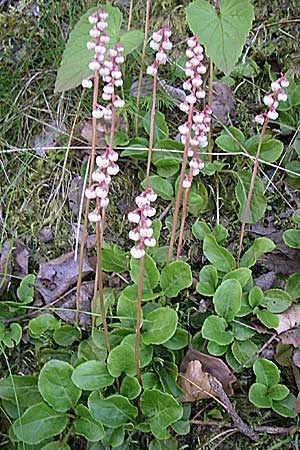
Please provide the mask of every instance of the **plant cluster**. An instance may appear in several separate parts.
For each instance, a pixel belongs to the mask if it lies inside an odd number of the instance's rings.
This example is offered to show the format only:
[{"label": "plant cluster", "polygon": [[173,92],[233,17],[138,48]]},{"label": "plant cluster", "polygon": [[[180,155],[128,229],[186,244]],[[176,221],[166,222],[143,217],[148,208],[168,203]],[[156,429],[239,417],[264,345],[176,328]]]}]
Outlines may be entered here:
[{"label": "plant cluster", "polygon": [[[217,1],[196,0],[187,7],[187,20],[193,34],[187,41],[183,82],[184,98],[179,107],[186,116],[178,127],[180,142],[169,137],[169,128],[162,112],[157,109],[158,73],[171,57],[171,30],[167,25],[152,34],[148,50],[149,62],[146,71],[153,81],[151,108],[141,121],[149,139],[137,137],[131,139],[116,129],[117,120],[126,109],[125,79],[123,65],[126,57],[137,49],[143,41],[143,33],[132,30],[120,33],[122,18],[119,9],[109,5],[93,8],[84,15],[71,34],[56,83],[57,91],[81,84],[84,89],[93,90],[91,111],[92,143],[87,172],[86,202],[80,254],[75,325],[64,324],[49,312],[32,317],[25,329],[39,356],[39,366],[33,375],[11,375],[0,379],[0,396],[2,407],[10,421],[9,436],[11,449],[67,450],[79,440],[88,450],[131,449],[138,438],[143,449],[178,449],[177,435],[187,435],[190,430],[191,404],[182,401],[186,393],[178,381],[182,377],[199,391],[217,399],[221,396],[209,383],[212,371],[197,364],[208,385],[200,385],[198,372],[193,379],[180,367],[187,349],[204,350],[211,361],[226,361],[228,372],[232,375],[248,370],[254,373],[248,396],[255,409],[268,409],[283,417],[294,418],[298,412],[295,394],[280,379],[280,371],[275,363],[260,355],[266,340],[260,329],[275,334],[284,313],[300,298],[300,274],[291,274],[285,287],[262,289],[254,281],[258,258],[276,249],[273,241],[266,237],[257,238],[243,251],[245,226],[263,219],[267,204],[263,182],[257,175],[260,165],[274,164],[281,156],[285,146],[266,129],[269,122],[278,119],[279,126],[284,105],[292,106],[295,83],[289,76],[272,77],[271,92],[263,100],[269,111],[255,116],[254,121],[263,127],[261,132],[248,138],[236,127],[227,126],[213,142],[211,134],[213,113],[209,99],[206,105],[206,61],[209,56],[212,77],[213,63],[227,75],[231,72],[240,54],[253,20],[253,9],[248,0],[222,0],[219,9]],[[132,157],[148,163],[140,172],[142,190],[135,198],[136,207],[126,215],[130,225],[129,238],[135,245],[125,250],[104,241],[110,230],[107,215],[112,178],[122,172],[122,158]],[[240,243],[236,258],[228,243],[228,230],[218,222],[214,227],[199,218],[207,206],[209,194],[203,178],[228,176],[228,172],[238,180],[235,191],[240,207],[238,215],[241,224]],[[22,280],[17,292],[17,301],[2,301],[1,348],[7,363],[7,353],[20,343],[23,330],[13,319],[33,306],[35,276],[29,275]],[[92,328],[90,333],[79,328],[80,296],[87,227],[95,228],[97,263],[93,298],[91,306]],[[202,249],[205,263],[197,268],[197,282],[193,283],[193,273],[182,250],[187,217],[191,214],[193,239]],[[253,174],[240,163],[238,170],[226,170],[226,162],[211,159],[211,151],[214,146],[226,153],[246,156],[254,161]],[[169,245],[159,246],[163,221],[154,218],[158,199],[172,200],[175,196],[173,214],[167,217],[166,228],[170,235]],[[126,274],[126,285],[119,288],[105,287],[103,272]],[[101,120],[110,126],[105,148],[99,150],[96,145],[97,122]],[[300,230],[288,229],[283,234],[284,243],[295,249],[300,249]],[[80,40],[82,59],[80,76],[70,71],[74,47]],[[191,293],[207,305],[202,313],[193,305]],[[213,43],[223,39],[225,47],[217,53]],[[299,228],[300,217],[298,209],[293,215],[293,223]],[[217,378],[222,390],[226,392],[226,381]],[[242,33],[238,40],[234,35],[237,24]],[[184,317],[182,304],[187,305],[189,317]],[[90,40],[82,45],[82,31]],[[295,141],[294,150],[299,157],[299,142]],[[173,248],[177,241],[177,251],[174,259]],[[189,332],[183,325],[189,320]],[[120,156],[118,147],[124,148]]]}]

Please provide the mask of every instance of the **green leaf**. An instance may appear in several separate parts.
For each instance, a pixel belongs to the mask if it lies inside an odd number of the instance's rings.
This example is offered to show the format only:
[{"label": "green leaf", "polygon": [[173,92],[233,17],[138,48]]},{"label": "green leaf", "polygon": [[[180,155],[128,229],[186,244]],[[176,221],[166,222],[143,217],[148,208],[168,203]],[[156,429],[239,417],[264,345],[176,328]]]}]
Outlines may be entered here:
[{"label": "green leaf", "polygon": [[227,349],[228,349],[228,345],[220,345],[215,342],[211,341],[209,341],[207,347],[208,353],[214,356],[221,356],[226,353]]},{"label": "green leaf", "polygon": [[[148,291],[152,291],[158,285],[160,276],[158,270],[154,261],[147,253],[144,257],[144,264],[143,285],[143,289]],[[132,280],[138,285],[139,281],[140,267],[141,260],[139,259],[131,258],[130,264],[131,268],[130,275]]]},{"label": "green leaf", "polygon": [[176,330],[178,320],[176,311],[168,307],[160,307],[149,313],[144,321],[142,329],[142,338],[143,342],[147,345],[152,344],[162,344],[168,341],[174,334]]},{"label": "green leaf", "polygon": [[252,274],[251,270],[247,268],[239,268],[227,273],[224,277],[223,280],[233,279],[238,281],[240,283],[241,287],[244,287],[246,285],[250,278]]},{"label": "green leaf", "polygon": [[268,390],[266,385],[259,383],[255,383],[250,387],[249,394],[249,398],[250,402],[256,405],[257,407],[262,408],[268,408],[272,407],[272,398],[268,396]]},{"label": "green leaf", "polygon": [[22,416],[13,424],[12,429],[19,440],[29,444],[37,444],[53,436],[60,434],[66,426],[68,421],[67,415],[58,412],[51,408],[45,403],[42,402],[28,408]]},{"label": "green leaf", "polygon": [[120,395],[113,395],[104,399],[99,397],[99,392],[92,392],[88,399],[88,405],[94,419],[106,426],[110,428],[117,428],[127,423],[133,421],[137,417],[138,411],[136,407],[130,404],[127,398]]},{"label": "green leaf", "polygon": [[219,224],[217,224],[214,228],[212,233],[218,243],[218,244],[222,245],[226,240],[228,235],[228,231],[223,225]]},{"label": "green leaf", "polygon": [[264,294],[262,290],[259,286],[255,286],[250,290],[248,300],[251,307],[254,308],[262,304],[264,296]]},{"label": "green leaf", "polygon": [[244,134],[238,129],[234,127],[230,126],[229,128],[228,126],[228,133],[226,129],[222,133],[216,140],[216,144],[224,151],[230,153],[235,152],[233,153],[238,153],[242,151],[241,144],[243,145],[245,140]]},{"label": "green leaf", "polygon": [[135,50],[141,45],[143,44],[144,37],[144,33],[142,31],[136,30],[126,31],[121,37],[120,40],[121,45],[124,47],[124,51],[125,55],[127,55],[131,53]]},{"label": "green leaf", "polygon": [[[55,87],[55,92],[62,92],[73,88],[81,84],[81,81],[92,73],[88,66],[93,57],[93,53],[86,48],[86,43],[89,39],[89,33],[91,26],[89,23],[88,18],[92,13],[96,11],[96,8],[91,8],[82,16],[70,34],[63,56],[62,62],[58,72]],[[122,19],[122,15],[119,9],[108,5],[101,5],[101,7],[107,11],[109,15],[108,20],[107,18],[108,26],[106,32],[111,38],[110,47],[119,37],[120,30]]]},{"label": "green leaf", "polygon": [[256,315],[260,322],[268,328],[276,328],[279,324],[279,319],[277,315],[270,311],[266,310],[261,310],[257,308]]},{"label": "green leaf", "polygon": [[2,401],[6,400],[15,404],[17,399],[20,409],[26,408],[42,401],[42,398],[38,390],[38,381],[37,377],[33,376],[19,376],[13,375],[12,377],[2,378],[0,381],[0,397]]},{"label": "green leaf", "polygon": [[61,325],[60,321],[57,320],[53,315],[49,314],[42,314],[37,317],[29,321],[29,330],[30,334],[34,337],[38,337],[45,332],[49,330],[54,330],[58,329]]},{"label": "green leaf", "polygon": [[227,323],[222,317],[211,315],[205,319],[202,329],[202,335],[204,339],[210,340],[220,345],[225,346],[231,343],[234,339],[233,335],[230,331],[226,331]]},{"label": "green leaf", "polygon": [[283,239],[285,243],[288,247],[293,248],[299,249],[300,247],[300,230],[292,229],[288,229],[290,230],[286,230],[283,234]]},{"label": "green leaf", "polygon": [[[239,363],[239,364],[243,364],[254,356],[258,349],[257,345],[254,343],[249,339],[250,340],[242,341],[235,341],[232,345],[231,349],[233,354],[235,358]],[[252,360],[246,364],[245,367],[251,367],[253,363],[253,360]]]},{"label": "green leaf", "polygon": [[189,404],[184,404],[183,407],[183,414],[180,420],[176,422],[171,425],[172,429],[178,434],[182,435],[186,435],[189,434],[190,430],[190,426],[189,419],[191,411],[191,405]]},{"label": "green leaf", "polygon": [[289,393],[289,389],[284,385],[280,384],[276,384],[272,386],[271,386],[268,392],[268,394],[273,400],[278,401],[282,400],[287,397]]},{"label": "green leaf", "polygon": [[284,291],[280,289],[272,289],[265,291],[263,305],[270,311],[274,313],[279,313],[285,311],[292,303],[292,299],[288,293],[288,292]]},{"label": "green leaf", "polygon": [[187,346],[188,344],[188,332],[185,330],[181,328],[177,328],[175,334],[166,343],[162,344],[167,348],[174,351],[179,350]]},{"label": "green leaf", "polygon": [[[283,151],[284,147],[283,143],[276,139],[270,139],[270,137],[266,137],[263,141],[260,152],[260,159],[271,163],[276,161],[281,155]],[[248,139],[244,144],[246,149],[250,155],[255,156],[256,154],[260,138],[260,135],[255,135]]]},{"label": "green leaf", "polygon": [[197,239],[204,240],[204,239],[207,235],[211,235],[212,233],[209,227],[205,222],[201,221],[197,221],[193,224],[192,228],[192,232],[193,234]]},{"label": "green leaf", "polygon": [[273,400],[272,408],[275,412],[284,417],[289,417],[294,418],[296,415],[295,409],[295,405],[296,399],[294,395],[290,393],[287,397],[280,401],[277,401]]},{"label": "green leaf", "polygon": [[[149,177],[148,182],[149,187],[153,189],[159,197],[160,197],[166,200],[172,200],[174,193],[173,187],[170,182],[163,178],[157,175],[154,175]],[[146,181],[144,180],[141,184],[144,189],[145,187]]]},{"label": "green leaf", "polygon": [[251,267],[256,263],[257,259],[258,258],[264,254],[270,252],[274,250],[276,246],[275,245],[270,239],[263,237],[255,239],[252,245],[244,254],[241,259],[240,266],[243,267]]},{"label": "green leaf", "polygon": [[22,336],[22,327],[17,323],[13,323],[8,326],[10,327],[5,329],[3,339],[2,337],[2,341],[6,347],[12,348],[20,343]]},{"label": "green leaf", "polygon": [[174,398],[179,397],[181,397],[183,394],[182,390],[181,390],[176,381],[178,377],[178,370],[177,365],[173,363],[168,361],[165,361],[163,366],[159,366],[157,369],[160,381],[164,391],[169,394],[171,394]]},{"label": "green leaf", "polygon": [[[121,296],[125,297],[129,300],[136,302],[137,302],[138,296],[138,286],[134,285],[128,285],[122,292]],[[147,302],[155,299],[161,296],[161,292],[154,292],[143,290],[142,293],[142,301]]]},{"label": "green leaf", "polygon": [[129,261],[127,257],[127,253],[122,250],[116,245],[109,245],[105,244],[104,248],[102,250],[102,267],[103,271],[120,273],[123,272],[128,271],[128,265]]},{"label": "green leaf", "polygon": [[233,279],[229,279],[222,282],[222,284],[218,288],[213,298],[213,301],[216,312],[228,322],[233,320],[239,310],[241,305],[242,289],[240,284],[237,280]]},{"label": "green leaf", "polygon": [[217,271],[215,267],[211,265],[207,265],[202,268],[199,274],[199,281],[196,286],[196,290],[201,294],[207,296],[213,296],[215,292],[218,282],[218,278]]},{"label": "green leaf", "polygon": [[141,387],[137,379],[137,378],[129,376],[125,376],[122,382],[120,390],[120,394],[126,397],[130,400],[134,399],[139,396],[141,391]]},{"label": "green leaf", "polygon": [[39,390],[44,400],[52,406],[56,411],[64,412],[69,409],[74,408],[81,395],[81,390],[75,386],[72,380],[73,367],[67,362],[56,360],[51,360],[45,364],[40,373],[38,383]]},{"label": "green leaf", "polygon": [[158,439],[160,440],[155,439],[151,441],[149,448],[149,450],[177,450],[178,448],[178,444],[177,440],[173,437],[168,438],[170,439]]},{"label": "green leaf", "polygon": [[294,273],[296,274],[292,274],[288,279],[287,285],[286,285],[285,289],[289,294],[293,300],[300,298],[300,274],[298,273]]},{"label": "green leaf", "polygon": [[204,238],[203,248],[203,252],[206,257],[215,267],[218,271],[227,273],[235,269],[236,263],[234,257],[224,248],[219,245],[214,237],[209,235]]},{"label": "green leaf", "polygon": [[75,385],[79,388],[83,390],[92,390],[101,389],[105,387],[109,386],[113,384],[114,380],[107,371],[106,364],[102,361],[91,360],[84,362],[75,368],[72,376],[72,380]]},{"label": "green leaf", "polygon": [[135,354],[134,349],[129,343],[122,343],[114,348],[113,348],[109,354],[107,362],[107,368],[110,374],[115,378],[120,376],[123,372],[127,374],[132,376],[136,374]]},{"label": "green leaf", "polygon": [[[300,209],[296,209],[298,210],[295,210],[293,214],[292,219],[295,224],[300,225]],[[299,146],[299,157],[300,155],[300,145]],[[299,138],[299,142],[300,144],[300,139]]]},{"label": "green leaf", "polygon": [[[262,181],[257,177],[256,177],[253,188],[253,191],[248,211],[246,222],[248,224],[253,224],[259,221],[264,215],[267,205],[267,201],[264,195],[264,187]],[[239,180],[235,190],[237,199],[240,206],[238,215],[241,222],[243,221],[243,217],[250,188],[252,174],[249,170],[249,172],[236,172]]]},{"label": "green leaf", "polygon": [[205,0],[197,0],[189,5],[186,9],[187,15],[187,20],[190,28],[200,42],[204,44],[207,56],[210,57],[217,67],[227,75],[232,71],[240,56],[248,34],[251,28],[252,22],[254,18],[254,12],[252,4],[247,0],[241,0],[238,2],[234,0],[223,0],[220,4],[220,12],[218,12]]},{"label": "green leaf", "polygon": [[120,427],[111,429],[107,429],[104,438],[102,439],[102,443],[105,449],[112,447],[112,448],[116,448],[119,450],[125,449],[122,445],[125,435],[124,427],[122,426]]},{"label": "green leaf", "polygon": [[[140,339],[139,346],[139,354],[140,368],[143,368],[147,366],[151,361],[153,357],[153,348],[150,344],[150,346],[146,345]],[[135,348],[136,334],[129,334],[123,339],[122,344],[129,344],[134,350]]]},{"label": "green leaf", "polygon": [[240,341],[246,341],[252,338],[256,333],[252,328],[251,326],[249,329],[249,325],[246,323],[241,322],[237,323],[238,322],[232,322],[231,324],[231,328],[235,338],[236,339]]},{"label": "green leaf", "polygon": [[103,439],[105,432],[102,424],[95,420],[93,418],[88,408],[81,404],[76,407],[76,412],[77,416],[73,423],[75,431],[75,434],[83,436],[89,441],[96,442]]},{"label": "green leaf", "polygon": [[71,346],[75,341],[80,340],[81,336],[81,332],[80,329],[73,327],[75,326],[69,325],[64,325],[54,331],[53,337],[54,341],[59,345],[64,346]]},{"label": "green leaf", "polygon": [[278,384],[280,378],[280,374],[279,370],[276,365],[272,362],[266,359],[262,358],[256,360],[253,366],[253,369],[256,376],[256,380],[258,384],[259,383],[263,384],[268,387],[270,387],[276,384]]},{"label": "green leaf", "polygon": [[[163,113],[157,111],[155,112],[154,127],[153,141],[155,145],[155,143],[162,139],[168,138],[169,132],[168,126]],[[144,117],[143,122],[143,124],[144,128],[148,135],[150,135],[150,129],[151,111],[148,111]]]},{"label": "green leaf", "polygon": [[35,277],[33,274],[29,274],[23,278],[17,290],[17,296],[21,303],[27,304],[32,302],[33,301],[34,291]]},{"label": "green leaf", "polygon": [[[135,328],[136,326],[137,303],[137,302],[138,301],[129,299],[122,294],[121,295],[118,300],[117,309],[117,313],[120,320],[122,324],[122,326],[129,328]],[[141,318],[142,320],[142,315]]]},{"label": "green leaf", "polygon": [[79,344],[78,351],[78,357],[83,359],[86,360],[105,360],[107,352],[106,347],[101,344],[96,342],[91,338],[88,339],[83,341]]},{"label": "green leaf", "polygon": [[40,450],[70,450],[70,449],[69,445],[63,442],[62,442],[54,441],[56,442],[51,442],[42,447],[42,449]]},{"label": "green leaf", "polygon": [[156,389],[145,390],[140,399],[141,409],[142,413],[149,421],[151,430],[155,437],[159,439],[163,438],[165,434],[164,432],[168,426],[177,421],[182,417],[183,409],[181,405],[170,395],[162,392]]},{"label": "green leaf", "polygon": [[181,290],[185,289],[191,286],[192,282],[192,275],[190,267],[187,263],[180,261],[174,261],[165,266],[161,273],[161,277],[160,284],[163,290],[165,295],[172,298],[177,296]]}]

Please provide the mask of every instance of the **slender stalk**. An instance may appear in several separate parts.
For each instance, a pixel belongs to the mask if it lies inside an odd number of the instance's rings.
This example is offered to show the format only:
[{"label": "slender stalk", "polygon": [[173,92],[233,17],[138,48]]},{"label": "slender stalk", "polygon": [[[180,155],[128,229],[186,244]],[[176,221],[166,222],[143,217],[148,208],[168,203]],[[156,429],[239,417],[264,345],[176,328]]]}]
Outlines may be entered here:
[{"label": "slender stalk", "polygon": [[154,75],[153,86],[153,93],[152,106],[150,120],[150,128],[149,145],[148,158],[147,162],[146,179],[145,190],[147,190],[148,186],[149,179],[150,173],[151,162],[153,146],[154,136],[154,128],[155,118],[156,104],[157,82],[157,74]]},{"label": "slender stalk", "polygon": [[[211,108],[212,105],[213,89],[213,64],[212,60],[210,60],[209,69],[209,79],[208,98],[208,104]],[[210,128],[208,136],[208,150],[209,154],[208,158],[209,162],[212,162],[212,126],[210,126]]]},{"label": "slender stalk", "polygon": [[139,274],[138,291],[137,316],[136,314],[136,331],[135,352],[135,357],[136,367],[137,377],[140,384],[142,386],[142,382],[139,361],[139,352],[140,330],[141,315],[142,293],[143,282],[144,266],[144,258],[143,256],[140,260],[140,270]]},{"label": "slender stalk", "polygon": [[151,0],[147,0],[146,7],[145,29],[144,30],[144,40],[142,52],[141,64],[138,83],[137,98],[136,106],[137,108],[136,112],[135,129],[135,134],[138,135],[138,131],[139,107],[140,103],[141,93],[143,74],[143,69],[146,52],[147,42],[148,40],[149,26],[150,8]]},{"label": "slender stalk", "polygon": [[181,253],[183,240],[185,224],[187,209],[188,197],[189,189],[187,188],[185,188],[183,202],[182,213],[182,217],[180,230],[178,246],[177,251],[177,258],[179,258],[181,257]]},{"label": "slender stalk", "polygon": [[[77,284],[76,291],[76,303],[75,324],[78,325],[79,319],[80,296],[80,292],[82,279],[82,274],[84,254],[85,245],[86,241],[86,236],[88,221],[88,215],[90,204],[90,200],[86,198],[86,204],[84,217],[84,221],[82,231],[82,236],[80,248],[80,252],[78,274]],[[96,150],[96,129],[97,121],[93,116],[92,121],[92,135],[91,154],[90,158],[89,181],[89,188],[92,184],[92,174],[94,169],[94,165]],[[96,109],[97,105],[98,94],[99,86],[99,72],[95,70],[94,80],[93,105],[93,109]]]},{"label": "slender stalk", "polygon": [[179,210],[182,190],[182,184],[184,179],[187,161],[188,156],[189,144],[191,130],[191,126],[193,114],[193,105],[190,105],[189,114],[188,116],[189,132],[186,136],[186,140],[183,157],[179,182],[177,195],[176,198],[175,208],[173,218],[170,242],[167,261],[170,262],[172,256],[176,233],[176,229]]},{"label": "slender stalk", "polygon": [[92,328],[96,327],[95,326],[96,320],[96,305],[98,286],[98,266],[97,264],[96,270],[95,279],[93,296],[92,305]]},{"label": "slender stalk", "polygon": [[131,25],[132,16],[133,8],[133,0],[130,0],[130,4],[129,15],[128,22],[127,31],[130,31]]},{"label": "slender stalk", "polygon": [[242,223],[241,230],[239,247],[237,260],[239,265],[242,250],[243,246],[243,241],[246,222],[250,205],[256,177],[257,172],[259,163],[259,157],[261,148],[268,123],[269,120],[267,116],[263,125],[263,126],[258,146],[254,163],[253,171],[250,184],[249,191],[245,207]]}]

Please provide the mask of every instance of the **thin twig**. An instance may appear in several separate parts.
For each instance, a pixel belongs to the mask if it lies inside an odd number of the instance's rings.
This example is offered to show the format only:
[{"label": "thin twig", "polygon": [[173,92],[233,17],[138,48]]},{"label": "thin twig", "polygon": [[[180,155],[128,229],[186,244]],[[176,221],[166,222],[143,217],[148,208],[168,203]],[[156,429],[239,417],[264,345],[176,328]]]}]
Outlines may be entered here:
[{"label": "thin twig", "polygon": [[130,6],[129,13],[128,22],[127,31],[130,31],[131,25],[132,16],[133,8],[133,0],[130,0]]}]

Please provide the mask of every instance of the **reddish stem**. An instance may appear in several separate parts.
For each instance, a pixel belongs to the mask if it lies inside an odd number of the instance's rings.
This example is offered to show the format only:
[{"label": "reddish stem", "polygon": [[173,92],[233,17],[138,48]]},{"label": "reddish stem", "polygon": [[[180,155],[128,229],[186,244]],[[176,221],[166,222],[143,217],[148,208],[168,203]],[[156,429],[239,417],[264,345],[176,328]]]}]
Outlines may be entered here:
[{"label": "reddish stem", "polygon": [[183,240],[185,223],[186,218],[187,208],[188,198],[189,188],[185,188],[184,196],[183,200],[182,215],[181,225],[180,230],[178,246],[177,251],[177,258],[180,258],[181,254]]},{"label": "reddish stem", "polygon": [[150,170],[151,164],[151,160],[153,148],[154,134],[155,115],[156,107],[156,103],[157,81],[157,74],[154,75],[153,86],[153,96],[151,113],[150,120],[150,128],[149,143],[149,147],[147,164],[146,177],[145,190],[147,190],[149,181]]},{"label": "reddish stem", "polygon": [[144,258],[143,256],[140,260],[139,282],[138,283],[138,301],[137,305],[136,326],[136,331],[135,352],[135,358],[136,366],[137,378],[141,386],[142,382],[139,361],[139,348],[140,334],[141,316],[142,294],[143,281],[144,267]]},{"label": "reddish stem", "polygon": [[246,222],[250,205],[256,177],[257,172],[259,163],[259,157],[261,148],[268,123],[269,118],[266,115],[265,120],[260,137],[260,138],[254,164],[252,176],[250,184],[249,191],[246,203],[243,217],[242,222],[241,230],[239,247],[237,259],[239,265],[242,250],[243,246],[243,241]]},{"label": "reddish stem", "polygon": [[185,174],[186,167],[188,155],[190,135],[191,131],[191,127],[193,114],[193,105],[190,105],[188,120],[189,131],[186,137],[186,141],[184,151],[182,164],[179,182],[173,218],[171,234],[167,262],[171,262],[170,261],[172,257],[176,233],[176,229],[178,216],[180,205],[182,186]]}]

